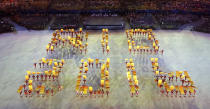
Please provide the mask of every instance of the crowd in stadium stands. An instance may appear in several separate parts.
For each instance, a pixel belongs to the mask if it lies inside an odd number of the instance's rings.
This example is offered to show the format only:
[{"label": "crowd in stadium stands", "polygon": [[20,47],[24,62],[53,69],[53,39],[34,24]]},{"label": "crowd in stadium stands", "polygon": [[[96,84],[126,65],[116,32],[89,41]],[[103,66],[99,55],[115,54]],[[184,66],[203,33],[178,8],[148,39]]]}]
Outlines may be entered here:
[{"label": "crowd in stadium stands", "polygon": [[6,21],[2,19],[0,19],[0,33],[12,32],[16,30],[15,29],[13,25]]},{"label": "crowd in stadium stands", "polygon": [[36,10],[37,9],[44,10],[48,8],[50,1],[51,0],[20,0],[18,7],[22,9],[35,9]]},{"label": "crowd in stadium stands", "polygon": [[210,9],[208,8],[210,4],[209,0],[160,0],[111,0],[1,0],[0,3],[0,9],[6,8],[8,9],[12,9],[12,8],[16,9],[31,10],[35,9],[46,10],[52,9],[53,10],[78,10],[83,9],[81,10],[96,9],[127,9],[146,10],[174,10],[193,11],[209,11]]},{"label": "crowd in stadium stands", "polygon": [[123,2],[123,4],[121,3],[122,6],[128,9],[146,10],[175,10],[192,11],[196,12],[203,11],[209,11],[210,9],[208,8],[210,5],[209,1],[207,0],[160,0],[162,1],[158,0],[151,0],[153,1],[147,0],[135,0],[137,1],[129,0],[131,1],[127,1]]},{"label": "crowd in stadium stands", "polygon": [[82,1],[84,0],[55,0],[51,2],[49,7],[51,8],[49,9],[58,10],[79,10],[84,8],[84,4],[86,4]]},{"label": "crowd in stadium stands", "polygon": [[18,24],[27,28],[28,29],[40,30],[45,29],[48,25],[50,21],[51,18],[49,16],[45,16],[29,15],[17,15],[12,18],[12,19]]},{"label": "crowd in stadium stands", "polygon": [[53,22],[50,26],[50,29],[54,29],[52,30],[63,28],[63,29],[68,28],[78,28],[80,24],[81,19],[79,15],[70,15],[60,14],[56,16],[54,21]]},{"label": "crowd in stadium stands", "polygon": [[178,29],[185,24],[187,24],[198,21],[200,18],[199,16],[191,14],[184,14],[166,13],[162,14],[158,13],[139,13],[137,14],[131,13],[127,18],[129,22],[131,28],[143,27],[144,28],[161,29]]},{"label": "crowd in stadium stands", "polygon": [[[183,11],[202,12],[206,12],[210,11],[210,1],[208,0],[148,0],[69,0],[11,0],[0,0],[0,11],[3,11],[12,17],[13,21],[20,25],[24,26],[29,29],[44,29],[51,28],[49,29],[66,28],[72,28],[70,27],[76,28],[82,25],[82,17],[87,16],[118,16],[120,13],[99,13],[83,14],[79,15],[79,13],[72,15],[62,15],[64,14],[54,15],[59,13],[54,13],[50,17],[47,13],[45,14],[35,13],[35,15],[30,14],[31,11],[36,12],[40,10],[41,12],[50,11],[55,11],[60,10],[58,11],[73,10],[86,10],[84,11],[93,10],[126,10],[122,16],[126,18],[131,28],[142,27],[142,28],[165,29],[178,29],[182,25],[196,21],[198,21],[200,16],[191,14],[175,13],[179,10]],[[130,13],[131,10],[147,10],[157,10],[159,11],[174,10],[174,13],[166,13],[162,14],[157,12],[158,13],[149,13],[145,12],[141,13]],[[210,31],[208,27],[210,24],[209,17],[206,17],[205,23],[197,25],[192,29],[200,31],[205,25],[206,29],[202,31]],[[17,11],[22,11],[28,13],[23,15],[22,15]],[[11,11],[13,12],[15,9],[15,18],[14,15],[10,15]],[[11,26],[9,23],[7,29]]]},{"label": "crowd in stadium stands", "polygon": [[128,16],[127,17],[127,18],[129,22],[131,28],[153,28],[154,29],[155,22],[154,21],[152,14],[142,13],[140,13],[136,14],[132,13]]},{"label": "crowd in stadium stands", "polygon": [[119,0],[87,0],[86,3],[86,8],[89,9],[111,9],[109,8],[115,9],[119,8],[120,5]]},{"label": "crowd in stadium stands", "polygon": [[95,13],[88,15],[93,17],[94,15],[95,17],[100,16],[118,16],[118,14],[114,13],[110,13],[106,12],[108,13]]},{"label": "crowd in stadium stands", "polygon": [[195,21],[199,20],[199,17],[191,14],[186,15],[182,14],[172,14],[174,13],[170,14],[169,13],[167,14],[155,14],[155,19],[157,20],[158,24],[159,25],[161,29],[179,29],[182,25],[193,22],[194,21]]},{"label": "crowd in stadium stands", "polygon": [[204,19],[204,23],[203,23],[200,25],[194,27],[193,30],[196,31],[203,32],[210,33],[210,16],[205,16]]}]

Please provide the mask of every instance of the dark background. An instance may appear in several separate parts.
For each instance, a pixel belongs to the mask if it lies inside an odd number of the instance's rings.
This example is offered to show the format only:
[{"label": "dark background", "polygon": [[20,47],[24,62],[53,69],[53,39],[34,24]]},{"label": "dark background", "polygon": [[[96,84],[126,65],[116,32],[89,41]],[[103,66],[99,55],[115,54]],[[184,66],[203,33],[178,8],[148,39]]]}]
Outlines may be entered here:
[{"label": "dark background", "polygon": [[179,29],[186,29],[203,32],[210,32],[210,24],[209,20],[210,10],[210,0],[0,0],[0,33],[16,31],[14,25],[11,21],[28,29],[37,30],[49,29],[72,28],[85,27],[84,21],[88,16],[92,16],[93,14],[97,16],[111,16],[115,15],[123,17],[125,21],[129,26],[126,28],[141,28],[164,29],[176,30]]}]

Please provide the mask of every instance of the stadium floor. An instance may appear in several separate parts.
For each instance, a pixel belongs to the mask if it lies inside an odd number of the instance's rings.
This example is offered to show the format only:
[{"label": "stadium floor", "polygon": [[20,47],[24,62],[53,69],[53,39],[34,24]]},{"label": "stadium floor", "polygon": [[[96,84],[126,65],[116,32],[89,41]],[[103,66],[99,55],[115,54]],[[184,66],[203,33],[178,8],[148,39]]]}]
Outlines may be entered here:
[{"label": "stadium floor", "polygon": [[[53,96],[42,98],[33,97],[31,98],[21,98],[17,92],[19,85],[23,83],[25,74],[27,70],[33,70],[33,62],[47,56],[45,48],[49,41],[53,31],[19,31],[16,33],[12,33],[0,34],[0,70],[1,68],[0,77],[0,109],[78,109],[76,108],[85,109],[131,109],[180,109],[184,108],[191,109],[208,109],[210,105],[210,78],[209,68],[210,62],[210,34],[188,31],[170,31],[161,30],[157,31],[154,31],[156,36],[160,43],[160,48],[165,50],[163,55],[150,56],[144,55],[139,56],[129,55],[127,41],[124,31],[110,31],[109,43],[110,49],[110,55],[103,55],[100,42],[101,38],[101,31],[90,31],[88,42],[88,51],[87,55],[75,55],[71,58],[66,60],[66,63],[64,67],[64,73],[61,80],[64,87],[62,91]],[[79,63],[81,58],[95,58],[106,59],[108,56],[110,59],[110,84],[111,92],[109,96],[101,98],[77,97],[74,90],[77,76],[79,69]],[[149,64],[150,57],[159,57],[161,62],[162,67],[168,71],[182,71],[186,70],[188,71],[198,90],[197,94],[195,98],[190,97],[180,98],[161,96],[155,84],[150,63]],[[130,97],[128,82],[126,76],[126,68],[124,64],[125,58],[134,58],[136,61],[137,74],[139,77],[140,92],[138,97]]]}]

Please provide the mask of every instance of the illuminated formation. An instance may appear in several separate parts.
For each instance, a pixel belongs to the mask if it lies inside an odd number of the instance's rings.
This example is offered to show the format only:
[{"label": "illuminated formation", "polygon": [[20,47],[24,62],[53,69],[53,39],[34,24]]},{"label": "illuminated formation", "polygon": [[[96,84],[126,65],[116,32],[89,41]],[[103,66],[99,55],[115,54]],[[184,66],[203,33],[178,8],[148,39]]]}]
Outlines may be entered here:
[{"label": "illuminated formation", "polygon": [[[105,63],[104,61],[97,59],[93,60],[95,59],[88,58],[88,61],[84,61],[84,59],[81,60],[81,64],[79,73],[78,74],[76,85],[76,92],[78,96],[91,96],[89,97],[96,96],[103,97],[105,93],[108,97],[110,91],[109,74],[109,68],[110,60],[108,57]],[[96,73],[100,72],[100,85],[98,89],[96,86],[90,86],[88,83],[87,77],[91,77],[94,71],[96,71]]]},{"label": "illuminated formation", "polygon": [[78,32],[73,29],[69,29],[63,30],[64,29],[57,30],[54,32],[52,36],[51,41],[46,47],[47,54],[48,53],[51,57],[52,58],[66,58],[70,57],[70,53],[76,54],[74,53],[86,54],[87,52],[88,42],[87,44],[88,37],[88,33],[86,32],[85,34],[82,29],[83,28],[79,28]]},{"label": "illuminated formation", "polygon": [[125,59],[125,62],[127,70],[127,77],[129,84],[131,96],[132,98],[134,95],[138,96],[139,90],[138,80],[137,77],[134,63],[132,57],[131,59],[127,60],[129,59]]},{"label": "illuminated formation", "polygon": [[176,73],[173,72],[167,73],[161,71],[159,66],[158,59],[159,58],[151,58],[152,65],[153,71],[155,75],[155,79],[154,79],[157,84],[157,85],[159,88],[161,93],[166,95],[167,97],[169,96],[173,97],[174,95],[175,97],[180,96],[180,97],[185,96],[183,97],[189,96],[194,97],[196,93],[196,86],[195,88],[194,83],[191,79],[187,71],[176,71]]},{"label": "illuminated formation", "polygon": [[[63,87],[60,83],[62,79],[61,75],[65,62],[63,58],[67,58],[72,53],[86,54],[87,50],[88,42],[87,44],[88,37],[88,33],[83,32],[81,27],[76,33],[74,29],[56,30],[53,34],[50,42],[47,46],[46,49],[48,56],[54,58],[43,58],[37,62],[34,63],[34,71],[27,71],[25,78],[24,84],[19,87],[17,91],[21,97],[31,97],[35,95],[44,97],[50,95],[52,96],[56,93],[60,91]],[[88,58],[87,60],[81,59],[80,71],[79,72],[77,78],[75,90],[76,90],[76,95],[81,97],[85,96],[94,97],[104,97],[104,95],[109,96],[110,90],[109,70],[110,66],[110,60],[108,57],[106,61],[98,59],[94,59]],[[163,72],[159,67],[158,58],[151,58],[152,68],[155,76],[154,80],[159,88],[162,95],[166,95],[168,97],[178,96],[183,97],[189,96],[194,97],[196,93],[196,88],[187,71],[179,71],[167,73]],[[151,29],[144,30],[144,29],[131,29],[126,31],[128,40],[128,44],[130,53],[137,54],[153,54],[155,55],[160,53],[163,54],[163,49],[161,52],[159,49],[159,43],[154,36],[154,34]],[[139,82],[138,80],[134,62],[132,58],[128,59],[125,59],[125,61],[127,72],[127,77],[130,89],[131,97],[135,96],[138,97],[139,93]],[[110,50],[108,43],[109,36],[108,33],[108,29],[102,29],[102,38],[101,42],[103,53],[106,51],[108,55]],[[94,79],[100,81],[93,82]],[[97,76],[98,73],[101,76]]]},{"label": "illuminated formation", "polygon": [[[52,55],[53,58],[48,58],[50,59],[43,58],[37,62],[34,63],[34,67],[36,71],[27,71],[27,75],[25,75],[25,80],[24,84],[19,87],[17,91],[20,94],[21,98],[24,94],[26,98],[27,96],[31,97],[37,93],[37,97],[42,96],[42,97],[47,96],[51,93],[51,95],[59,91],[63,88],[61,84],[60,86],[60,81],[61,77],[59,76],[62,71],[65,61],[61,58],[65,57],[64,54],[68,54],[65,52],[70,52],[69,49],[72,49],[70,46],[73,46],[73,49],[78,49],[80,48],[82,53],[83,48],[87,50],[87,46],[82,45],[83,40],[87,41],[88,37],[87,33],[84,39],[83,34],[82,28],[80,28],[78,32],[74,32],[74,29],[67,29],[64,31],[63,29],[55,31],[52,36],[51,41],[47,46],[46,49],[48,55]],[[61,53],[60,57],[57,56]]]},{"label": "illuminated formation", "polygon": [[108,55],[110,51],[110,48],[108,44],[109,39],[108,41],[109,38],[108,29],[102,29],[102,35],[101,46],[102,44],[103,53],[104,55],[105,50]]},{"label": "illuminated formation", "polygon": [[48,59],[42,58],[40,61],[39,67],[37,69],[36,67],[36,65],[34,66],[36,69],[37,70],[39,70],[39,72],[29,71],[27,71],[27,73],[25,76],[25,81],[23,85],[20,85],[20,86],[17,92],[19,93],[21,97],[23,96],[27,97],[31,97],[35,95],[37,95],[37,97],[42,96],[42,97],[51,95],[52,96],[57,92],[61,90],[63,88],[61,84],[60,86],[59,80],[62,78],[58,76],[62,73],[62,69],[64,64],[64,60]]},{"label": "illuminated formation", "polygon": [[163,54],[163,50],[160,50],[159,47],[159,42],[155,37],[154,32],[153,34],[152,29],[146,29],[148,30],[140,29],[129,29],[131,30],[126,30],[126,34],[128,41],[128,48],[131,55],[131,53],[136,54],[158,54],[160,52],[162,54]]}]

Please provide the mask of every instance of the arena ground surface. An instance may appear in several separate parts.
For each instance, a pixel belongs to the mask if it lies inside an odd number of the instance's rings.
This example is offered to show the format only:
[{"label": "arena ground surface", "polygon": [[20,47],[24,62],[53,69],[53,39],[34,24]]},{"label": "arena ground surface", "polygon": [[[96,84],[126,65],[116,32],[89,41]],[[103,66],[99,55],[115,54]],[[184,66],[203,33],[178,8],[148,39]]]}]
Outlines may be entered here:
[{"label": "arena ground surface", "polygon": [[[134,55],[130,55],[128,51],[127,39],[124,31],[110,31],[109,43],[110,49],[110,54],[105,56],[102,52],[100,43],[101,37],[101,31],[90,31],[88,42],[88,51],[87,55],[72,55],[72,57],[66,60],[66,62],[62,76],[60,80],[64,88],[61,92],[56,93],[56,95],[42,98],[42,97],[21,98],[17,92],[18,87],[24,82],[24,77],[27,70],[33,70],[33,64],[35,61],[47,56],[45,48],[49,41],[53,31],[44,31],[18,31],[15,33],[0,34],[0,70],[1,68],[0,77],[0,109],[78,109],[76,108],[85,109],[153,109],[208,109],[210,106],[210,78],[209,80],[210,74],[209,70],[210,62],[210,34],[188,31],[168,31],[162,30],[154,31],[156,36],[160,43],[160,48],[165,50],[163,55],[139,55],[141,56]],[[111,92],[109,97],[99,97],[95,98],[83,97],[76,97],[75,90],[74,92],[78,72],[80,59],[89,58],[96,58],[105,59],[109,56],[110,60],[110,82]],[[196,97],[192,98],[193,97],[180,98],[161,96],[153,79],[154,78],[149,60],[150,60],[150,57],[159,57],[162,68],[166,70],[166,72],[179,70],[180,71],[187,70],[192,79],[195,83],[195,85],[198,89]],[[124,62],[125,58],[133,58],[136,63],[137,74],[139,79],[140,93],[138,97],[130,97],[128,82],[126,76],[126,68]],[[90,82],[96,82],[93,77]],[[93,76],[98,74],[94,73],[88,76]]]}]

